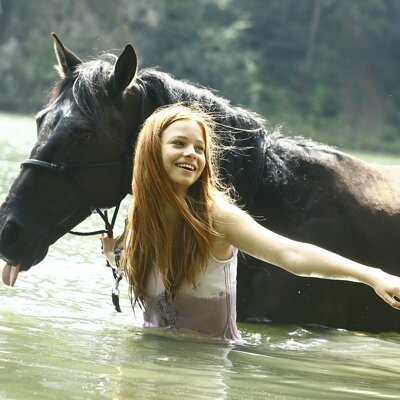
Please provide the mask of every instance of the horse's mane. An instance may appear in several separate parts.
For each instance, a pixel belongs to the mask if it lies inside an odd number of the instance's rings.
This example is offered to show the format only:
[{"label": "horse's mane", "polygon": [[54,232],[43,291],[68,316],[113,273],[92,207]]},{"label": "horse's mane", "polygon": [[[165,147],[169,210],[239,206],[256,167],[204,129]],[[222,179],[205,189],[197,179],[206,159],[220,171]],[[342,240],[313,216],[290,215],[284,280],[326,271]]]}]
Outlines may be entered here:
[{"label": "horse's mane", "polygon": [[139,71],[137,79],[144,81],[147,90],[152,99],[159,106],[169,103],[184,102],[196,102],[201,105],[210,112],[217,121],[233,127],[240,127],[243,131],[244,129],[255,130],[265,130],[265,121],[260,115],[246,110],[240,107],[231,105],[229,100],[218,95],[211,89],[192,83],[188,81],[175,79],[172,75],[152,68],[147,68]]},{"label": "horse's mane", "polygon": [[104,110],[105,100],[111,105],[112,104],[109,100],[109,93],[110,77],[113,71],[117,58],[115,55],[107,53],[97,58],[88,60],[77,66],[76,70],[71,74],[56,82],[50,94],[49,103],[54,102],[58,97],[64,93],[71,95],[75,103],[84,116],[96,124],[104,124],[106,117]]},{"label": "horse's mane", "polygon": [[[233,106],[230,101],[218,95],[211,89],[185,81],[176,79],[170,74],[151,68],[146,68],[138,71],[135,81],[142,91],[142,99],[150,101],[153,107],[180,102],[197,104],[211,114],[216,123],[216,128],[222,143],[228,150],[222,166],[235,182],[235,186],[244,190],[256,190],[262,181],[277,185],[286,183],[291,176],[293,165],[289,165],[293,159],[306,158],[312,153],[318,152],[336,154],[333,149],[303,138],[289,138],[282,135],[279,128],[267,126],[267,122],[259,115],[237,106]],[[62,95],[71,96],[83,115],[97,125],[106,123],[107,116],[104,112],[105,101],[111,104],[108,89],[117,58],[114,54],[103,54],[97,58],[88,60],[79,65],[72,75],[67,76],[55,83],[48,102],[52,103]]]}]

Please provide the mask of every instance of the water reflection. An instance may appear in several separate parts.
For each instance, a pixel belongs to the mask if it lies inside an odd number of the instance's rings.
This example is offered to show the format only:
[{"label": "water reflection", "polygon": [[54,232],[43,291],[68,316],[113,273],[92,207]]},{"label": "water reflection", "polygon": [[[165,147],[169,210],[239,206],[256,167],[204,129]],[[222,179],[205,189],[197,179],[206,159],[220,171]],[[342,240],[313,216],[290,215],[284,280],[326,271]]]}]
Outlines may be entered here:
[{"label": "water reflection", "polygon": [[[400,334],[371,335],[316,327],[282,326],[267,324],[238,324],[245,343],[231,344],[190,333],[143,329],[140,309],[132,313],[125,283],[121,286],[121,314],[116,313],[111,304],[112,273],[105,266],[100,251],[99,238],[84,238],[67,235],[52,246],[46,259],[28,272],[20,274],[15,288],[0,287],[0,398],[17,400],[38,397],[42,399],[66,398],[77,399],[286,399],[378,399],[397,399],[400,387],[398,380],[400,365],[398,358],[400,343]],[[28,125],[24,119],[19,131],[17,119],[12,121],[14,135],[4,136],[4,121],[0,115],[0,179],[1,183],[0,200],[4,199],[14,176],[18,173],[20,160],[27,157],[34,135],[33,120]],[[98,229],[100,220],[93,216],[78,228],[83,230]],[[126,213],[126,201],[121,213]],[[118,222],[120,230],[123,221]]]}]

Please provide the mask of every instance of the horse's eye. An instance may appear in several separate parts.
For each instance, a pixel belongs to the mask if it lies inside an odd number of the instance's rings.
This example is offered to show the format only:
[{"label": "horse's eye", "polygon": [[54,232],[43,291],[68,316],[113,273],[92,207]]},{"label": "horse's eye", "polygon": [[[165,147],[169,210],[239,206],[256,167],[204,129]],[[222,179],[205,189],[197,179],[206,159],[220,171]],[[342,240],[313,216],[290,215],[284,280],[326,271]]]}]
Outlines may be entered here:
[{"label": "horse's eye", "polygon": [[95,136],[92,132],[88,131],[85,131],[80,134],[80,139],[81,143],[86,144],[92,142]]}]

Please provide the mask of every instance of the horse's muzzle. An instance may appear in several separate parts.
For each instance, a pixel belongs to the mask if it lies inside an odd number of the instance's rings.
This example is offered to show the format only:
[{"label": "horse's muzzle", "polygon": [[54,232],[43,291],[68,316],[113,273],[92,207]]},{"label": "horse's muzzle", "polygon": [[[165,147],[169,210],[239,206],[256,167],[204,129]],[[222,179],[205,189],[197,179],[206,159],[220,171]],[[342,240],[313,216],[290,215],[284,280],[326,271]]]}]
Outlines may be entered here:
[{"label": "horse's muzzle", "polygon": [[18,263],[18,253],[20,253],[20,244],[23,231],[23,227],[17,222],[13,220],[7,220],[1,228],[0,233],[0,256],[6,261],[12,264]]}]

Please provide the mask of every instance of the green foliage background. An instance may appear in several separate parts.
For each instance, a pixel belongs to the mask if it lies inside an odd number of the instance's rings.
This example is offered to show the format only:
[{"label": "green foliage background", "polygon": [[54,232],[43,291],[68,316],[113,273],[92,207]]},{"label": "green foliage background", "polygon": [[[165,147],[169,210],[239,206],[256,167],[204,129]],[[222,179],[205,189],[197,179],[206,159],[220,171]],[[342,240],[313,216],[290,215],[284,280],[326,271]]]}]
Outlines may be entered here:
[{"label": "green foliage background", "polygon": [[283,124],[283,132],[292,135],[303,135],[327,143],[347,148],[400,153],[400,83],[396,76],[400,53],[400,0],[103,0],[0,0],[0,110],[18,112],[35,112],[45,103],[50,84],[56,79],[56,73],[51,67],[55,62],[50,34],[53,30],[59,34],[67,46],[83,58],[108,50],[118,53],[128,41],[133,43],[139,54],[141,66],[157,66],[179,78],[189,80],[215,89],[234,103],[258,112],[275,124]]}]

